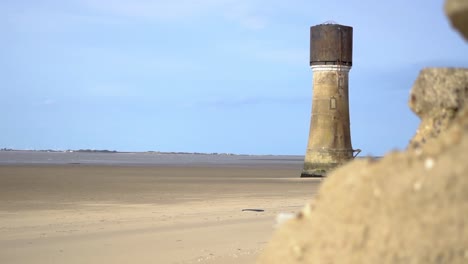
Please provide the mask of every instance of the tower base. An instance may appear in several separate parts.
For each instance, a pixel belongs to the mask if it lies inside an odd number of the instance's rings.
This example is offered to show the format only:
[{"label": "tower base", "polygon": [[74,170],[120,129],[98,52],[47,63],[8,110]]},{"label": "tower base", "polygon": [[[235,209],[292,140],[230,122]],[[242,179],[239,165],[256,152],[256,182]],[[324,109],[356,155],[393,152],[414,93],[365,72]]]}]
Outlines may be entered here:
[{"label": "tower base", "polygon": [[322,178],[326,176],[326,172],[325,174],[311,174],[306,172],[302,172],[300,177],[303,178]]},{"label": "tower base", "polygon": [[304,163],[304,168],[301,174],[301,178],[315,178],[324,177],[332,170],[341,165],[343,164],[341,163]]}]

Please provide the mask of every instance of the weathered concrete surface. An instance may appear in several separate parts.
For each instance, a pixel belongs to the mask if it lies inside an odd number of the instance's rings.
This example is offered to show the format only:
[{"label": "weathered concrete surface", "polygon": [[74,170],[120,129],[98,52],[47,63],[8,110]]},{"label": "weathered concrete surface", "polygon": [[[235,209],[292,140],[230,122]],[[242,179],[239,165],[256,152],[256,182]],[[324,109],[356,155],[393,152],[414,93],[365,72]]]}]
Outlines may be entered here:
[{"label": "weathered concrete surface", "polygon": [[404,152],[392,152],[379,161],[369,160],[356,160],[335,170],[325,180],[315,201],[309,204],[299,216],[283,225],[276,233],[259,259],[257,263],[354,263],[359,264],[392,263],[436,264],[443,263],[460,264],[468,262],[468,109],[464,109],[453,121],[448,130],[441,131],[440,136],[417,149],[410,149]]},{"label": "weathered concrete surface", "polygon": [[468,41],[468,0],[447,0],[445,3],[445,11],[451,22],[453,27],[457,29],[464,37]]},{"label": "weathered concrete surface", "polygon": [[336,66],[324,65],[324,66],[313,66],[313,94],[312,111],[308,144],[304,162],[303,177],[312,176],[323,176],[332,169],[352,159],[353,152],[352,151],[349,120],[348,78],[350,68],[346,66]]},{"label": "weathered concrete surface", "polygon": [[421,118],[421,122],[419,127],[410,143],[410,147],[418,147],[428,141],[438,136],[440,132],[446,129],[451,122],[468,102],[468,69],[462,68],[426,68],[421,71],[414,85],[410,95],[409,105],[413,112]]}]

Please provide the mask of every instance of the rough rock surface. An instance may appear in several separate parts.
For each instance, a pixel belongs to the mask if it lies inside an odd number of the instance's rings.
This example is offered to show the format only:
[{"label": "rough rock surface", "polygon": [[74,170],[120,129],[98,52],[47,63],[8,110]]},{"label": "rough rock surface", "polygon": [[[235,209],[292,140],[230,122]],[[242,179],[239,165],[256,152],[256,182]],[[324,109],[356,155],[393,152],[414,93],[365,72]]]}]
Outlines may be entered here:
[{"label": "rough rock surface", "polygon": [[390,153],[379,161],[371,160],[356,160],[336,170],[323,182],[316,200],[311,203],[294,219],[284,224],[276,233],[259,259],[257,263],[354,263],[358,264],[393,263],[419,263],[424,264],[447,263],[468,263],[468,110],[464,109],[453,121],[449,128],[441,132],[440,137],[427,143],[420,148]]},{"label": "rough rock surface", "polygon": [[468,40],[468,0],[447,0],[445,4],[445,11],[451,22],[453,27],[455,27],[463,35],[466,40]]},{"label": "rough rock surface", "polygon": [[410,147],[418,147],[427,141],[437,137],[441,131],[445,130],[451,122],[468,102],[468,69],[460,68],[427,68],[422,70],[413,87],[410,96],[409,105],[413,112],[421,118],[421,122],[416,134],[410,142]]}]

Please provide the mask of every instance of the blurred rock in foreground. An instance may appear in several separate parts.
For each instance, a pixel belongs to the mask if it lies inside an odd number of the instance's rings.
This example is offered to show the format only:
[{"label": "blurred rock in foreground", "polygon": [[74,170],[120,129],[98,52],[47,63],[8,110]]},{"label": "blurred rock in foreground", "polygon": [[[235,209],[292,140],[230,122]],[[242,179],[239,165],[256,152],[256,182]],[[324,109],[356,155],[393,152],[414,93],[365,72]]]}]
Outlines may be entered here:
[{"label": "blurred rock in foreground", "polygon": [[464,108],[452,121],[448,129],[441,131],[439,137],[430,141],[418,148],[411,148],[404,152],[395,152],[388,154],[379,161],[369,160],[356,160],[334,171],[324,182],[315,201],[310,204],[294,219],[284,224],[276,233],[259,259],[258,263],[354,263],[358,264],[393,263],[419,263],[423,264],[442,263],[468,263],[468,109]]},{"label": "blurred rock in foreground", "polygon": [[427,68],[422,70],[413,87],[410,94],[409,105],[413,112],[420,117],[421,121],[419,128],[410,143],[410,147],[419,147],[427,141],[437,137],[441,131],[446,130],[451,122],[468,102],[468,69],[458,68]]},{"label": "blurred rock in foreground", "polygon": [[447,0],[445,4],[445,11],[451,22],[453,27],[457,29],[464,37],[468,41],[468,0]]}]

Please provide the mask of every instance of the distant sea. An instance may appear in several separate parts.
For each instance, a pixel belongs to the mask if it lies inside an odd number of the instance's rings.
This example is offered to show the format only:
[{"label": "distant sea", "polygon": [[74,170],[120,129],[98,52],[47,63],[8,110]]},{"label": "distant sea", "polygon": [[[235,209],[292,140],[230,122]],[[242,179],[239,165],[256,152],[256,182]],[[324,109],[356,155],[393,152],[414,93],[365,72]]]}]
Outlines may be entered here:
[{"label": "distant sea", "polygon": [[16,164],[20,165],[35,164],[54,164],[58,165],[71,164],[106,165],[144,166],[159,165],[185,166],[200,165],[234,165],[270,165],[274,164],[281,165],[296,165],[300,166],[304,160],[304,156],[266,155],[238,155],[216,154],[192,154],[186,153],[182,154],[174,153],[142,152],[127,152],[105,153],[81,152],[60,152],[26,151],[0,151],[0,165]]}]

